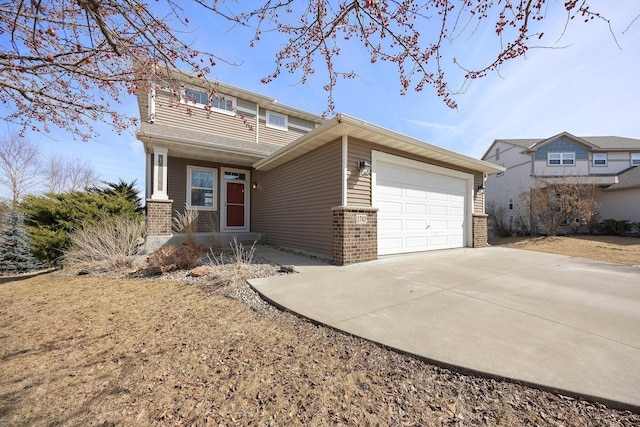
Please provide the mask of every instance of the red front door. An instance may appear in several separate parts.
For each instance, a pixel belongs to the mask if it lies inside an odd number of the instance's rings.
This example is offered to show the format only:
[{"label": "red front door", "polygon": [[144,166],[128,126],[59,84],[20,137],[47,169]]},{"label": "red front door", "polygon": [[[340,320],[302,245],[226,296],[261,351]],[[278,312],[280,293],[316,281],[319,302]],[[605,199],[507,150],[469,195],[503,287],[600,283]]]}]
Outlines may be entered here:
[{"label": "red front door", "polygon": [[245,183],[231,182],[226,182],[226,227],[245,227]]}]

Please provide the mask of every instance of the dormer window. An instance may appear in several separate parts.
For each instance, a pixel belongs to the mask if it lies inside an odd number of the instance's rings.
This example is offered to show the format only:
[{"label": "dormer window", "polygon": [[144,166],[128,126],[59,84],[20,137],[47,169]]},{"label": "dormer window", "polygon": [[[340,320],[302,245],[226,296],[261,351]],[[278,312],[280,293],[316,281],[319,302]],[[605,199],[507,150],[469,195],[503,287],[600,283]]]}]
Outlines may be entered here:
[{"label": "dormer window", "polygon": [[607,164],[607,157],[606,153],[594,153],[593,156],[593,165],[596,166],[606,166]]},{"label": "dormer window", "polygon": [[266,127],[273,128],[283,130],[288,130],[288,119],[286,115],[275,113],[271,111],[266,111]]},{"label": "dormer window", "polygon": [[575,153],[548,153],[548,166],[571,166],[575,165]]}]

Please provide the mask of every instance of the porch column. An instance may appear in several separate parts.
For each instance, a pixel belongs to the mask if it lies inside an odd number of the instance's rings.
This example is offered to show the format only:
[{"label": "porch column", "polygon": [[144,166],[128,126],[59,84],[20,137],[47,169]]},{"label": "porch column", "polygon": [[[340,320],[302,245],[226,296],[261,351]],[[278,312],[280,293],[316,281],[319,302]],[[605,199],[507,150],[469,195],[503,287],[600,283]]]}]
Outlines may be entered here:
[{"label": "porch column", "polygon": [[153,191],[151,197],[152,200],[168,200],[167,187],[167,165],[168,149],[164,147],[153,147],[153,156],[154,160],[153,167]]}]

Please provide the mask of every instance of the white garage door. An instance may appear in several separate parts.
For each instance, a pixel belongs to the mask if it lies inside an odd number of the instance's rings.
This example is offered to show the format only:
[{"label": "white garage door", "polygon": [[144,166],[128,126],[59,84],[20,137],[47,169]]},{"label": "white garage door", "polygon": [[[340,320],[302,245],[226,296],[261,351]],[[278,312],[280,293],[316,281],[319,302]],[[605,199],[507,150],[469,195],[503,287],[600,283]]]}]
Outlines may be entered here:
[{"label": "white garage door", "polygon": [[467,180],[383,161],[378,161],[375,170],[376,174],[375,203],[378,208],[378,251],[380,255],[462,247],[465,246],[465,236],[466,232],[465,213]]}]

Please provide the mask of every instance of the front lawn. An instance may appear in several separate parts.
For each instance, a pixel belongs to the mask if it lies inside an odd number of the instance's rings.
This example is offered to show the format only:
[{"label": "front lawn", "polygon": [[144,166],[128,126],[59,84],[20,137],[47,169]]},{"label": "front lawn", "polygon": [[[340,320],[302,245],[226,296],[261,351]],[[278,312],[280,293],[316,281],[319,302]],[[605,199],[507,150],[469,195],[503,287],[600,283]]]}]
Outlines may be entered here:
[{"label": "front lawn", "polygon": [[212,286],[210,278],[186,282],[175,276],[162,279],[134,279],[113,277],[77,276],[52,273],[0,284],[0,426],[153,425],[418,425],[422,426],[461,425],[519,426],[526,425],[619,426],[640,424],[639,415],[510,383],[456,373],[382,348],[279,311],[256,298],[245,282]]}]

